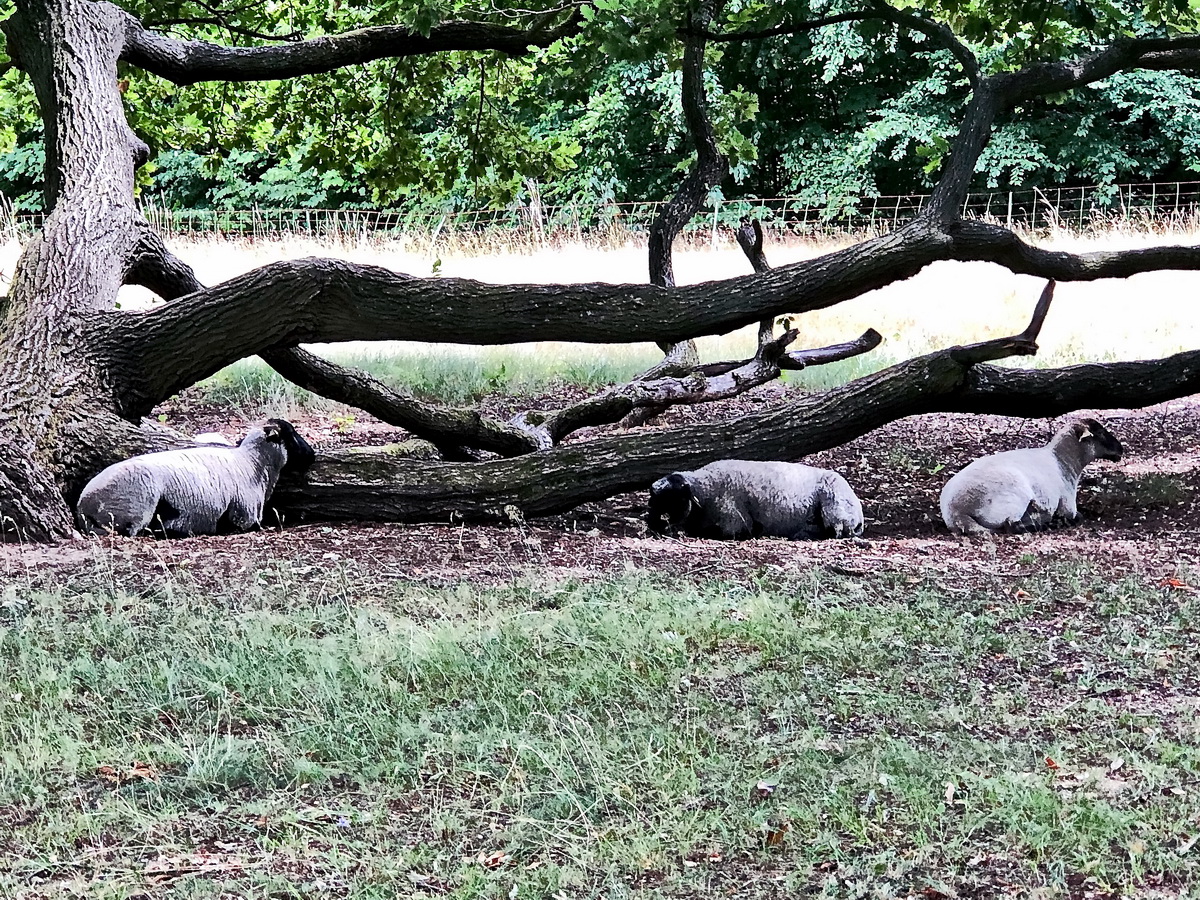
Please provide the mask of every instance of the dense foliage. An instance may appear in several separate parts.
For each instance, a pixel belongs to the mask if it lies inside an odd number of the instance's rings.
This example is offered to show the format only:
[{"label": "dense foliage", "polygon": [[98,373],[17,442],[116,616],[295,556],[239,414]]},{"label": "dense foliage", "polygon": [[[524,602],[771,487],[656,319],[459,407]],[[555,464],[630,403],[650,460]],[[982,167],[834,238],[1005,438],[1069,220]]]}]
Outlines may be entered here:
[{"label": "dense foliage", "polygon": [[[143,176],[144,197],[171,208],[344,207],[465,208],[507,203],[537,193],[547,202],[661,199],[672,191],[690,154],[680,106],[679,29],[688,19],[685,0],[597,0],[585,10],[581,35],[518,59],[495,53],[453,53],[385,61],[291,81],[178,87],[132,68],[122,74],[130,120],[155,153]],[[708,93],[717,133],[732,170],[721,189],[725,198],[799,195],[835,209],[865,196],[921,191],[929,186],[969,91],[955,57],[928,36],[873,18],[763,38],[710,43]],[[977,168],[978,187],[997,188],[1193,178],[1200,165],[1200,81],[1174,72],[1139,71],[1120,74],[1087,89],[1030,103],[1003,120]],[[1196,26],[1189,0],[1071,0],[1058,4],[988,0],[894,0],[892,5],[936,17],[972,46],[988,71],[1077,54],[1123,34],[1169,34]],[[448,18],[481,18],[477,9],[457,0],[236,5],[137,1],[128,9],[169,33],[232,44],[308,37],[376,24],[401,23],[423,31]],[[42,131],[27,79],[11,68],[0,77],[0,192],[23,209],[39,208]],[[731,0],[714,26],[720,33],[761,30],[873,5],[867,0]],[[534,2],[511,14],[494,7],[489,18],[520,26]],[[12,0],[0,0],[0,17],[11,13]]]}]

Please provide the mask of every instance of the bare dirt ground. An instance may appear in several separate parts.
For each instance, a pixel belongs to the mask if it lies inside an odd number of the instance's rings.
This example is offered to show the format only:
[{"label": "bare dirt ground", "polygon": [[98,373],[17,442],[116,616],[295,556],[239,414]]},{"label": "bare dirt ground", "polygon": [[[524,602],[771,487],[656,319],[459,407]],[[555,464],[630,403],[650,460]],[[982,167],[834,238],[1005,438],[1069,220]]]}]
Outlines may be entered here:
[{"label": "bare dirt ground", "polygon": [[[805,543],[770,538],[738,543],[647,537],[643,523],[645,494],[628,494],[518,527],[316,523],[237,536],[162,541],[149,538],[80,540],[51,547],[5,545],[0,553],[4,574],[31,580],[83,576],[99,569],[136,580],[154,572],[186,571],[197,580],[246,577],[265,565],[285,561],[297,570],[342,566],[372,580],[406,579],[440,584],[464,579],[498,581],[529,574],[559,578],[614,574],[633,567],[696,576],[744,577],[822,567],[848,575],[917,574],[961,587],[1031,574],[1043,560],[1086,560],[1117,577],[1131,576],[1159,585],[1186,583],[1197,567],[1196,535],[1200,520],[1200,398],[1190,398],[1136,411],[1093,411],[1126,446],[1121,463],[1098,462],[1086,471],[1079,497],[1083,525],[1040,535],[971,540],[951,536],[941,524],[936,498],[949,475],[980,454],[1043,443],[1063,420],[1027,420],[993,416],[929,415],[901,420],[849,444],[803,460],[842,471],[863,500],[868,526],[864,539]],[[308,415],[296,420],[317,448],[398,440],[403,434],[360,413],[349,423],[345,417]],[[249,422],[186,396],[166,409],[171,424],[195,432],[217,430],[238,438]],[[759,407],[785,388],[776,386],[733,402],[672,410],[661,424],[724,419]],[[551,398],[489,398],[483,405],[494,414],[562,404],[569,390]]]}]

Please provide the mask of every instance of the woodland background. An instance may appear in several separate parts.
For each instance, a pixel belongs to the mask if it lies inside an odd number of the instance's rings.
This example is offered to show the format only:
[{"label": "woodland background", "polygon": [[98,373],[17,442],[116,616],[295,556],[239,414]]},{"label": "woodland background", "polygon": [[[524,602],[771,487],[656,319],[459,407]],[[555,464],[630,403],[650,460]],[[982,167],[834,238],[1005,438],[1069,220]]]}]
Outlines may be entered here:
[{"label": "woodland background", "polygon": [[[497,52],[454,52],[375,62],[301,79],[244,83],[213,82],[180,87],[135,69],[122,85],[132,127],[152,148],[151,162],[139,171],[142,203],[174,210],[273,208],[378,208],[430,213],[527,203],[596,205],[669,198],[691,154],[682,115],[677,54],[658,52],[674,38],[673,4],[606,0],[589,13],[613,19],[604,40],[572,38],[517,59]],[[957,62],[923,35],[869,19],[763,40],[711,44],[707,54],[707,87],[715,132],[731,169],[711,200],[790,196],[834,215],[859,208],[867,197],[927,192],[965,104]],[[1200,169],[1200,79],[1175,71],[1125,71],[1079,91],[1032,100],[1000,122],[976,169],[976,191],[1100,185],[1097,202],[1117,202],[1116,185],[1129,182],[1195,180]],[[148,25],[229,44],[393,23],[428,29],[438,19],[472,11],[456,3],[321,3],[224,5],[136,2],[125,6]],[[937,12],[974,38],[984,64],[1025,61],[1104,33],[1145,27],[1155,11],[1182,28],[1192,12],[1183,1],[1125,8],[1115,3],[1067,3],[1050,18],[1033,4],[946,3]],[[19,212],[40,212],[44,136],[28,80],[11,68],[0,79],[0,192]],[[761,4],[741,3],[740,15],[761,22]],[[3,0],[0,18],[11,13],[11,0]]]}]

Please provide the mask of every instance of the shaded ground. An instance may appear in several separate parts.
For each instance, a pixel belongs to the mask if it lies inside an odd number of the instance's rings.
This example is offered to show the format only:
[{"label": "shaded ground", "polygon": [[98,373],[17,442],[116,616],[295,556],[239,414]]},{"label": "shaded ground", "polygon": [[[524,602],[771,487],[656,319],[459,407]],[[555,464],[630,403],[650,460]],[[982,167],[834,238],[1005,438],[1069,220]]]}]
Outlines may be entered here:
[{"label": "shaded ground", "polygon": [[[540,631],[576,623],[554,586],[581,609],[610,610],[616,599],[586,596],[592,577],[637,569],[745,585],[703,605],[672,596],[629,598],[609,633],[565,632],[564,652],[591,652],[641,628],[647,640],[613,659],[653,660],[668,636],[688,649],[681,670],[672,662],[648,699],[615,696],[609,680],[598,704],[627,713],[661,701],[664,717],[701,708],[727,759],[693,761],[699,787],[664,805],[685,823],[707,816],[730,834],[725,845],[689,844],[626,866],[646,896],[756,898],[810,895],[934,897],[1029,896],[1032,886],[1059,884],[1040,896],[1111,898],[1119,896],[1187,897],[1200,826],[1194,745],[1200,730],[1200,670],[1195,653],[1200,406],[1191,398],[1142,411],[1096,411],[1127,448],[1124,461],[1090,467],[1079,496],[1084,525],[1042,535],[970,540],[949,536],[938,521],[937,495],[950,474],[979,454],[1043,443],[1061,421],[946,415],[913,417],[805,461],[841,470],[862,497],[869,524],[863,540],[802,543],[769,538],[740,543],[646,537],[642,496],[631,494],[517,527],[312,524],[239,536],[182,540],[96,539],[49,547],[3,546],[0,561],[8,584],[73,583],[58,621],[22,652],[51,648],[75,627],[92,642],[109,618],[103,583],[137,591],[137,603],[111,612],[144,642],[129,659],[159,653],[164,670],[191,664],[183,633],[214,655],[233,647],[223,623],[288,614],[287,642],[256,644],[230,702],[290,688],[299,696],[279,701],[280,722],[208,721],[202,701],[221,667],[201,668],[200,687],[145,702],[170,711],[146,727],[176,740],[209,729],[264,746],[293,741],[300,756],[306,729],[345,727],[375,682],[359,675],[377,664],[358,630],[368,621],[338,611],[402,609],[406,618],[451,629],[511,602],[536,639],[512,656],[519,661],[542,645]],[[190,806],[144,839],[134,824],[81,834],[71,860],[11,872],[35,896],[89,895],[102,877],[160,897],[177,884],[238,885],[221,896],[248,896],[252,876],[310,885],[315,895],[351,896],[346,871],[363,882],[384,878],[372,865],[404,860],[397,878],[419,896],[465,896],[469,873],[498,880],[526,819],[510,810],[513,760],[485,748],[480,759],[445,763],[429,748],[411,779],[383,779],[402,794],[388,797],[339,775],[317,790],[227,791],[219,811]],[[545,695],[582,666],[572,656],[528,691],[549,656],[504,690],[494,685],[496,665],[463,672],[464,683],[429,701],[438,716],[464,715],[448,736],[472,728],[476,691],[495,690],[500,705]],[[117,701],[131,691],[97,685],[85,719],[92,728],[107,714],[112,763],[158,758],[168,783],[186,767],[157,745],[147,748]],[[347,657],[343,703],[292,728],[291,717],[311,714],[298,682],[269,677],[309,650],[326,673],[324,641]],[[296,417],[316,447],[395,440],[395,431],[360,415]],[[104,769],[75,787],[83,806],[109,810],[147,779]],[[392,749],[369,744],[389,713],[399,722],[421,721],[389,694],[364,726],[339,731],[337,741],[362,740],[342,755],[370,759]],[[248,422],[188,401],[166,412],[172,424],[240,436]],[[0,848],[12,855],[39,824],[33,812],[0,807]],[[852,824],[789,820],[836,788]],[[431,592],[423,587],[464,581],[535,586],[488,600],[486,591]],[[737,415],[762,400],[672,411],[672,422]],[[511,714],[520,741],[538,722],[572,722],[576,693],[550,716]],[[982,808],[994,816],[947,850],[935,837]],[[917,758],[908,799],[876,767]],[[1073,825],[1063,845],[1090,837],[1096,845],[1072,855],[1035,829]],[[761,583],[797,604],[779,617],[754,597]],[[517,869],[496,896],[556,862],[551,852]],[[751,795],[748,812],[740,801],[759,777],[782,785],[779,798]],[[470,665],[497,646],[489,637],[460,658]],[[829,832],[846,851],[825,853],[811,837]],[[589,834],[573,852],[589,853],[606,842]],[[430,811],[447,809],[459,818],[452,829]],[[662,786],[652,778],[637,791],[653,799]],[[512,412],[517,402],[493,400],[492,412]],[[1096,808],[1116,811],[1098,825],[1089,817]],[[419,746],[440,746],[433,732],[419,735]],[[412,682],[437,686],[440,669]],[[619,778],[633,777],[614,750]]]},{"label": "shaded ground", "polygon": [[[1156,583],[1172,577],[1185,582],[1197,561],[1195,538],[1200,522],[1200,400],[1191,398],[1136,411],[1094,411],[1124,443],[1127,454],[1121,463],[1098,462],[1086,470],[1078,501],[1085,524],[1045,534],[971,541],[949,535],[941,524],[936,498],[949,475],[980,454],[1044,443],[1062,421],[945,414],[919,416],[896,422],[847,445],[803,460],[842,471],[864,502],[868,528],[862,540],[804,543],[769,538],[739,543],[647,537],[643,523],[645,494],[628,494],[515,528],[473,525],[307,525],[246,535],[167,542],[152,539],[84,541],[52,548],[7,546],[0,559],[9,574],[33,578],[88,570],[98,566],[144,572],[148,568],[186,568],[201,578],[220,578],[282,559],[299,566],[336,563],[357,568],[373,578],[452,582],[467,576],[493,582],[531,571],[559,578],[618,572],[631,567],[698,575],[805,569],[816,564],[850,576],[884,573],[931,574],[961,582],[1029,573],[1040,558],[1091,559],[1117,576],[1131,574]],[[318,449],[347,444],[386,443],[404,434],[360,414],[296,416],[297,424]],[[217,430],[237,439],[251,421],[186,398],[163,410],[171,424],[195,432]],[[734,402],[671,410],[668,424],[732,417],[759,406],[784,388],[773,387]],[[519,407],[559,405],[563,395],[535,400],[487,399],[488,412],[509,414]]]}]

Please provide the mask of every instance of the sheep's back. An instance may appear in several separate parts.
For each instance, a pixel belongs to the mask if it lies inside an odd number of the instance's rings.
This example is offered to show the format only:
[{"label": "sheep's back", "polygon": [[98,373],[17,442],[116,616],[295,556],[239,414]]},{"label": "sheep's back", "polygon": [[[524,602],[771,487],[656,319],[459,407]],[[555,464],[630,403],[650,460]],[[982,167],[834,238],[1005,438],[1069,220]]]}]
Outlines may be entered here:
[{"label": "sheep's back", "polygon": [[962,528],[965,517],[973,518],[990,528],[1000,528],[1007,522],[1019,521],[1033,501],[1043,509],[1056,510],[1063,494],[1063,479],[1056,458],[1046,447],[1013,450],[982,457],[970,463],[951,478],[942,490],[940,504],[943,519],[950,528]]},{"label": "sheep's back", "polygon": [[732,514],[743,520],[748,530],[756,523],[767,536],[791,536],[814,519],[817,494],[831,472],[802,464],[768,461],[723,460],[709,465],[692,474],[702,493],[701,502],[728,516]]}]

